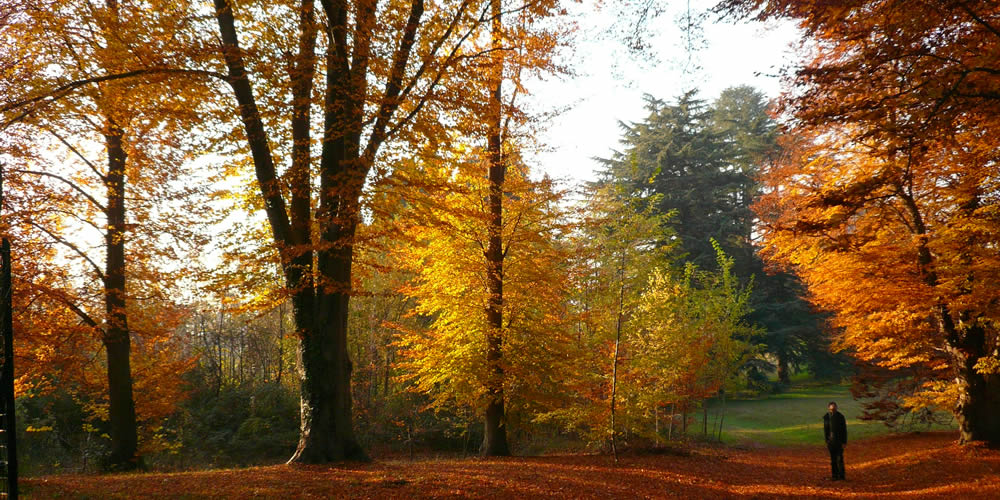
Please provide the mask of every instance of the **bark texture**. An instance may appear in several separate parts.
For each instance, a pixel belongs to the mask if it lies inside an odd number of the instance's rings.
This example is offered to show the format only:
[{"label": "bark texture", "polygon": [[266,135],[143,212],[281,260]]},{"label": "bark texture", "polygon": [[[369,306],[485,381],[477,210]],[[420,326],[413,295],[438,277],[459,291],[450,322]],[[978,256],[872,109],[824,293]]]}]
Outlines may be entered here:
[{"label": "bark texture", "polygon": [[126,154],[122,144],[123,130],[111,123],[105,136],[108,153],[108,171],[105,182],[107,189],[107,226],[105,234],[106,260],[104,283],[106,314],[106,324],[103,340],[107,355],[107,372],[109,391],[109,406],[111,449],[106,465],[111,470],[130,470],[139,466],[137,429],[130,363],[130,339],[126,309],[125,241],[125,176]]}]

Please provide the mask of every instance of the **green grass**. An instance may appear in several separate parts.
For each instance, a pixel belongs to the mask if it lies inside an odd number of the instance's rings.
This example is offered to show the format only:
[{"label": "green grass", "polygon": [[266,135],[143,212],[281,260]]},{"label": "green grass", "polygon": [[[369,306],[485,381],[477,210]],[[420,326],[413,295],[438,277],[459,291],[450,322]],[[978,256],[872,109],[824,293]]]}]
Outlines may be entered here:
[{"label": "green grass", "polygon": [[[788,391],[756,399],[727,401],[722,436],[723,441],[729,443],[751,442],[779,446],[823,444],[823,416],[827,411],[827,404],[831,401],[837,402],[840,411],[847,418],[849,442],[870,437],[889,434],[893,431],[880,422],[861,421],[857,418],[862,412],[861,404],[853,399],[847,385],[802,385],[792,387]],[[710,404],[709,431],[716,421],[716,415],[721,406],[717,401]],[[929,430],[949,430],[957,427],[953,424],[942,426],[934,425]],[[702,429],[700,420],[688,432],[696,436]]]}]

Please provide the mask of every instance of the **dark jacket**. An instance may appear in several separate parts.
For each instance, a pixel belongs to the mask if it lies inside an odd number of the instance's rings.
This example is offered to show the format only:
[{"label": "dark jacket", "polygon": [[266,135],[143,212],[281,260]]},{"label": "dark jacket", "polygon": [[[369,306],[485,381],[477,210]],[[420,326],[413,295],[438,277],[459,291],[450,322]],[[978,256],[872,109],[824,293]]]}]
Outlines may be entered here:
[{"label": "dark jacket", "polygon": [[831,413],[827,412],[824,416],[824,434],[827,444],[833,444],[842,445],[847,443],[847,437],[846,418],[838,411]]}]

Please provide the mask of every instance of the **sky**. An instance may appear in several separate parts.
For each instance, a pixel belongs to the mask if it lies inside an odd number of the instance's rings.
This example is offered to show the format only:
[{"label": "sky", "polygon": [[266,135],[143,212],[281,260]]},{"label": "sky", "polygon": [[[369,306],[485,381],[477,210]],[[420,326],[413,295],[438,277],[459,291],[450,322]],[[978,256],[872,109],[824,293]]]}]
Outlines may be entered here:
[{"label": "sky", "polygon": [[[717,17],[711,13],[703,25],[703,45],[695,51],[691,59],[699,69],[685,71],[687,39],[678,25],[678,18],[686,12],[686,2],[668,2],[669,8],[649,25],[655,34],[644,57],[631,57],[613,40],[594,35],[606,28],[606,19],[590,15],[579,20],[581,35],[571,60],[577,76],[553,78],[531,84],[532,104],[540,109],[565,109],[545,125],[539,139],[544,148],[534,159],[540,171],[572,183],[594,179],[598,165],[592,157],[608,157],[617,146],[620,135],[619,121],[634,122],[645,118],[643,95],[649,94],[668,102],[690,88],[697,87],[702,98],[711,101],[725,88],[738,85],[752,85],[771,97],[777,97],[781,88],[779,69],[795,65],[796,59],[793,45],[799,37],[795,27],[789,23],[713,22]],[[692,12],[702,12],[714,5],[715,1],[690,0]]]}]

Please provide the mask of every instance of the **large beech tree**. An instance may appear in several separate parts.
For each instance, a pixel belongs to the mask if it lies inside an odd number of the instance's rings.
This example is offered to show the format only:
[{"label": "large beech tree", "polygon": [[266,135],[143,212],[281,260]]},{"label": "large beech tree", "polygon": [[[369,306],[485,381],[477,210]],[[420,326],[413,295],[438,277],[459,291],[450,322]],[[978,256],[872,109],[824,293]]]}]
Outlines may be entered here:
[{"label": "large beech tree", "polygon": [[[503,13],[489,2],[466,0],[427,4],[422,0],[379,2],[375,0],[244,3],[214,0],[221,50],[274,243],[280,254],[282,272],[293,303],[294,318],[300,336],[302,417],[301,440],[291,461],[318,462],[366,457],[354,436],[351,419],[350,362],[347,349],[348,307],[352,289],[351,267],[364,189],[384,145],[394,139],[443,138],[441,122],[425,119],[428,112],[444,112],[483,102],[464,94],[463,82],[477,80],[495,51],[508,51],[510,47],[475,46],[480,36],[489,39],[491,26]],[[255,39],[246,33],[257,32],[257,23],[267,23],[276,36]],[[256,44],[249,50],[241,44],[241,30]],[[531,11],[530,4],[509,6],[516,11]],[[319,142],[317,158],[313,154],[314,133]],[[289,155],[285,166],[276,156],[283,152]],[[275,93],[287,96],[288,100],[274,99]]]},{"label": "large beech tree", "polygon": [[934,402],[951,406],[958,420],[963,441],[1000,441],[1000,365],[998,350],[997,244],[1000,237],[996,142],[1000,125],[1000,6],[989,1],[843,0],[830,1],[728,0],[720,8],[739,14],[764,18],[789,17],[799,20],[813,53],[795,76],[795,89],[784,99],[791,132],[789,155],[765,174],[770,192],[758,206],[771,258],[796,266],[817,302],[836,313],[835,320],[845,330],[839,342],[865,359],[891,368],[918,366],[936,371],[938,380],[908,402],[913,406]]}]

